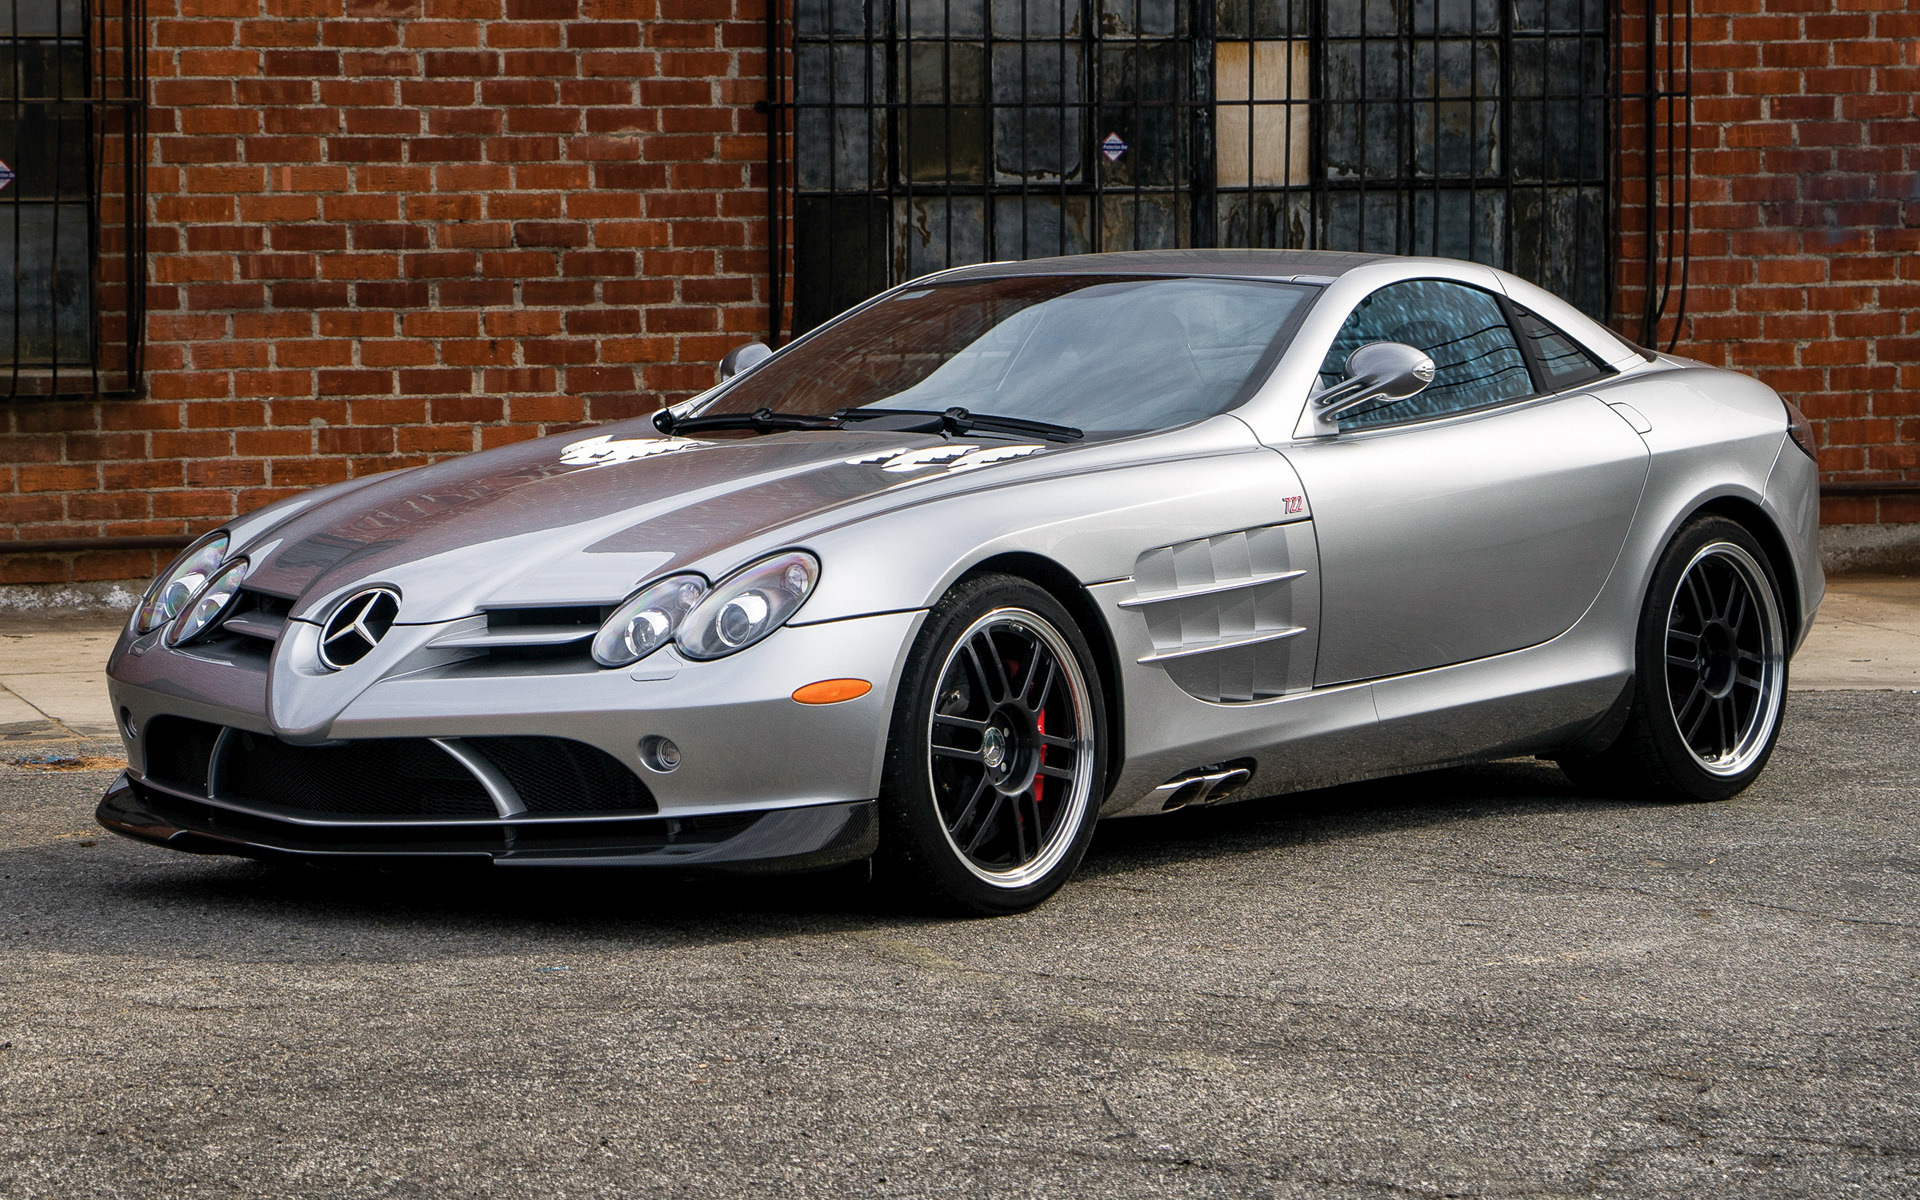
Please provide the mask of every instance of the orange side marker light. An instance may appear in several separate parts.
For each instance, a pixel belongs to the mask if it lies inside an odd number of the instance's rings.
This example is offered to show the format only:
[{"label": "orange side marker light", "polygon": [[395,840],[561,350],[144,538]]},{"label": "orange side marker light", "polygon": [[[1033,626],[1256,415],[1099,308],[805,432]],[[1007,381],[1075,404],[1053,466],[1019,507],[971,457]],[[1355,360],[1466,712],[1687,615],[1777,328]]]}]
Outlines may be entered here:
[{"label": "orange side marker light", "polygon": [[868,681],[848,678],[818,681],[801,687],[792,694],[792,699],[803,704],[821,705],[839,703],[859,698],[872,691],[872,686]]}]

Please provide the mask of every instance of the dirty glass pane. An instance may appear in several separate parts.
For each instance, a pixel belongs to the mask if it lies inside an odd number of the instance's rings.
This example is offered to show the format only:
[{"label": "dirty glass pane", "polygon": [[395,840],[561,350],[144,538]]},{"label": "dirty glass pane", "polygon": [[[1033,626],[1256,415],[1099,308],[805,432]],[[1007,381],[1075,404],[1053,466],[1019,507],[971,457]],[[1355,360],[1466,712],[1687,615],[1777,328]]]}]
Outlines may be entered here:
[{"label": "dirty glass pane", "polygon": [[[1455,35],[1477,33],[1500,33],[1500,0],[1412,0],[1410,32],[1415,36]],[[1342,0],[1330,0],[1336,8]],[[1381,32],[1376,25],[1373,32]]]},{"label": "dirty glass pane", "polygon": [[893,201],[895,228],[899,238],[893,258],[894,279],[899,282],[948,267],[986,262],[985,198],[977,195],[934,195]]},{"label": "dirty glass pane", "polygon": [[894,0],[897,35],[910,39],[933,38],[979,38],[985,36],[986,6],[981,0]]},{"label": "dirty glass pane", "polygon": [[1321,245],[1311,221],[1312,203],[1310,195],[1300,191],[1223,192],[1218,201],[1218,240],[1222,246],[1269,248],[1300,248]]},{"label": "dirty glass pane", "polygon": [[1190,244],[1186,195],[1162,193],[1124,193],[1104,195],[1101,202],[1102,248],[1109,251],[1179,248]]},{"label": "dirty glass pane", "polygon": [[0,0],[0,37],[55,37],[81,39],[85,36],[85,18],[82,0]]},{"label": "dirty glass pane", "polygon": [[1446,40],[1414,43],[1411,77],[1414,161],[1416,175],[1489,176],[1500,173],[1499,110],[1500,63],[1499,46],[1495,41]]},{"label": "dirty glass pane", "polygon": [[940,41],[909,44],[903,48],[903,88],[912,105],[906,112],[902,162],[912,182],[950,182],[985,183],[987,170],[988,113],[985,45],[981,43]]},{"label": "dirty glass pane", "polygon": [[25,365],[87,362],[91,353],[92,290],[88,241],[88,205],[69,203],[0,203],[0,359]]},{"label": "dirty glass pane", "polygon": [[1034,193],[1025,196],[1005,195],[996,197],[994,205],[995,257],[1021,259],[1088,253],[1093,249],[1089,197],[1083,194],[1051,195]]},{"label": "dirty glass pane", "polygon": [[1609,251],[1606,218],[1606,192],[1602,185],[1516,188],[1513,194],[1513,261],[1509,269],[1569,301],[1591,315],[1606,315],[1605,268]]},{"label": "dirty glass pane", "polygon": [[1251,0],[1252,36],[1258,38],[1306,37],[1310,32],[1314,0]]},{"label": "dirty glass pane", "polygon": [[1130,37],[1170,37],[1186,33],[1186,0],[1101,0],[1101,23],[1103,35],[1109,38]]},{"label": "dirty glass pane", "polygon": [[[0,190],[0,205],[24,198],[47,199],[85,197],[88,189],[87,164],[89,144],[87,116],[81,105],[65,104],[22,105],[16,110],[0,109],[0,159],[15,172],[15,179]],[[6,228],[0,225],[0,237],[6,236]]]},{"label": "dirty glass pane", "polygon": [[1391,36],[1405,29],[1406,0],[1326,0],[1325,28],[1330,36],[1339,37],[1366,34]]},{"label": "dirty glass pane", "polygon": [[1082,178],[1085,141],[1083,110],[1079,105],[1085,94],[1084,56],[1079,46],[1016,43],[993,46],[994,148],[996,178],[1003,183],[1076,181]]},{"label": "dirty glass pane", "polygon": [[1606,32],[1609,9],[1606,0],[1512,0],[1512,28],[1517,33],[1540,32],[1544,31],[1602,33]]},{"label": "dirty glass pane", "polygon": [[92,136],[89,111],[82,102],[90,93],[84,8],[75,0],[0,0],[0,101],[0,158],[14,174],[0,189],[0,361],[26,366],[77,365],[92,361],[93,275],[89,162]]},{"label": "dirty glass pane", "polygon": [[993,35],[996,39],[1019,40],[1078,38],[1083,30],[1087,0],[991,0],[991,16]]},{"label": "dirty glass pane", "polygon": [[1407,105],[1397,98],[1405,93],[1402,46],[1396,41],[1329,41],[1324,48],[1324,84],[1326,100],[1326,170],[1329,178],[1393,178],[1402,174],[1403,141],[1406,136]]},{"label": "dirty glass pane", "polygon": [[828,45],[802,42],[794,51],[796,109],[795,130],[801,153],[796,155],[797,178],[801,190],[864,190],[879,185],[884,175],[887,110],[867,103],[884,85],[884,59],[878,49],[863,43]]},{"label": "dirty glass pane", "polygon": [[886,0],[795,0],[794,20],[796,32],[803,37],[822,37],[830,35],[839,37],[860,36],[884,27],[887,11]]},{"label": "dirty glass pane", "polygon": [[1408,243],[1401,252],[1474,261],[1501,268],[1506,267],[1506,192],[1501,189],[1476,190],[1452,187],[1412,192]]}]

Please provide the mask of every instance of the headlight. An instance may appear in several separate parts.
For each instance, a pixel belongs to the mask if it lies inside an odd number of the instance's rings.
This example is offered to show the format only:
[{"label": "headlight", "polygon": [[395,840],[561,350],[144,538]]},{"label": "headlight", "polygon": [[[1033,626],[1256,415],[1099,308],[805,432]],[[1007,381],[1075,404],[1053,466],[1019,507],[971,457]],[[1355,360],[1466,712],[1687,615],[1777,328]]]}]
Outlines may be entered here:
[{"label": "headlight", "polygon": [[603,626],[594,640],[592,650],[593,658],[603,666],[618,667],[636,662],[671,641],[683,621],[708,591],[707,581],[699,575],[679,575],[658,582],[646,588],[624,603]]},{"label": "headlight", "polygon": [[207,630],[228,608],[236,596],[248,565],[247,560],[238,559],[223,567],[211,580],[175,622],[169,634],[169,645],[180,645],[189,642]]},{"label": "headlight", "polygon": [[164,625],[182,612],[222,564],[230,545],[229,535],[223,530],[202,539],[190,547],[153,581],[144,596],[135,619],[135,632],[144,635]]},{"label": "headlight", "polygon": [[717,584],[689,615],[676,641],[681,651],[690,658],[700,660],[717,658],[739,651],[768,636],[788,620],[807,598],[819,578],[819,562],[809,553],[790,550],[750,565]]}]

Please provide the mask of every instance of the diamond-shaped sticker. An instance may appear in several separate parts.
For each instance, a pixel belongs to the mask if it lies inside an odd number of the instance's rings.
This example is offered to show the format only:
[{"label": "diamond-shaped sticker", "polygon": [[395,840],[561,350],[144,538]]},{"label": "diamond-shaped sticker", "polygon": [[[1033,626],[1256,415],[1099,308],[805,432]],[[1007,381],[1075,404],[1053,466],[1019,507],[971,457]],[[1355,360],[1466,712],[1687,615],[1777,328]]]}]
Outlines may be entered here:
[{"label": "diamond-shaped sticker", "polygon": [[15,172],[4,162],[0,162],[0,189],[3,189],[15,179]]},{"label": "diamond-shaped sticker", "polygon": [[1110,132],[1101,144],[1101,149],[1108,161],[1115,162],[1129,149],[1128,143],[1121,138],[1117,133]]}]

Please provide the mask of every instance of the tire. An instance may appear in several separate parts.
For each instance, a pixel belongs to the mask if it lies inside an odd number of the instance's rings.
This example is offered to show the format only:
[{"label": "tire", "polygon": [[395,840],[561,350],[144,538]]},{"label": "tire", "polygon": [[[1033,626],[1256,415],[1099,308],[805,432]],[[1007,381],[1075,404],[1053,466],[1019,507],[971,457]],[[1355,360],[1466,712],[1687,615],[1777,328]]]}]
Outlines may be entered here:
[{"label": "tire", "polygon": [[880,848],[875,862],[878,880],[905,899],[943,912],[985,916],[1028,911],[1052,895],[1075,871],[1092,836],[1106,772],[1104,697],[1088,644],[1068,613],[1049,593],[1018,577],[992,573],[961,581],[929,614],[907,659],[892,718],[880,804]]},{"label": "tire", "polygon": [[1763,771],[1778,739],[1787,683],[1786,630],[1777,576],[1763,548],[1743,526],[1723,517],[1705,516],[1686,524],[1663,554],[1653,574],[1636,632],[1636,667],[1631,708],[1622,732],[1611,746],[1593,756],[1562,758],[1560,766],[1582,788],[1620,797],[1684,802],[1723,800],[1743,791]]}]

